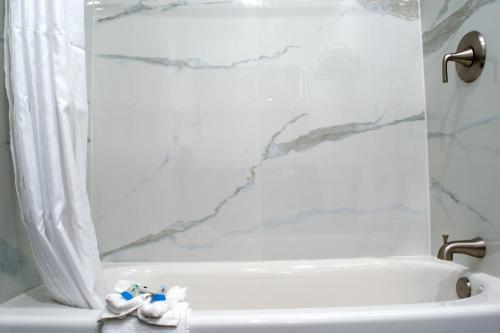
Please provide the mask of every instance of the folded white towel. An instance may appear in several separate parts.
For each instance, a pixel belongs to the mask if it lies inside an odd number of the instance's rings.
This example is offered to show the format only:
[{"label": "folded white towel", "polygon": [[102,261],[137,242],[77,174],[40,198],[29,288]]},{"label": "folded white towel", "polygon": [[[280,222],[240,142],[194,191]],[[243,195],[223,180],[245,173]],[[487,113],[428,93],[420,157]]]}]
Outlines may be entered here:
[{"label": "folded white towel", "polygon": [[[166,292],[162,287],[162,293],[165,293],[166,298],[165,302],[161,300],[153,302],[150,302],[152,296],[148,293],[143,293],[128,300],[120,293],[128,290],[132,287],[137,289],[138,284],[131,281],[120,280],[115,287],[116,294],[109,294],[106,298],[107,307],[100,315],[98,321],[104,321],[102,333],[115,333],[122,332],[172,332],[185,333],[189,332],[189,319],[191,311],[189,304],[185,301],[187,288],[174,287]],[[163,298],[162,295],[156,295],[161,297],[156,298]]]}]

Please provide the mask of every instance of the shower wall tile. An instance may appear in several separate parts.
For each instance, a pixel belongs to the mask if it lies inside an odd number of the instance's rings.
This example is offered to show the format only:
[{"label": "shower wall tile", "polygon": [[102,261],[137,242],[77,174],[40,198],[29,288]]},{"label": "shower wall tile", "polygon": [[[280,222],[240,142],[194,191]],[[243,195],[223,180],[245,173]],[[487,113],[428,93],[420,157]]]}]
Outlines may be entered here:
[{"label": "shower wall tile", "polygon": [[101,0],[94,13],[92,127],[92,205],[101,253],[106,261],[245,260],[403,255],[428,253],[427,161],[426,157],[422,51],[417,1],[302,1],[131,1]]},{"label": "shower wall tile", "polygon": [[[18,212],[17,197],[14,186],[14,177],[10,153],[9,130],[9,114],[8,103],[5,91],[5,77],[3,69],[0,72],[0,304],[15,296],[41,283],[32,259],[31,252]],[[0,28],[3,36],[3,24],[5,3],[0,0]],[[0,62],[3,68],[4,59],[3,38],[0,42]]]},{"label": "shower wall tile", "polygon": [[[465,264],[493,274],[500,275],[500,212],[497,201],[500,196],[500,105],[498,95],[500,90],[499,71],[500,44],[498,40],[498,18],[500,14],[500,1],[490,0],[445,1],[423,0],[421,5],[426,94],[428,114],[428,136],[430,175],[430,197],[432,252],[436,253],[442,243],[441,234],[450,234],[450,239],[467,239],[479,236],[487,241],[487,254],[483,260],[459,255],[455,259]],[[453,64],[449,66],[449,83],[445,84],[441,82],[441,59],[444,54],[455,50],[462,36],[473,29],[482,33],[487,42],[487,59],[482,75],[474,83],[465,83],[458,78]]]},{"label": "shower wall tile", "polygon": [[[0,303],[5,301],[41,283],[36,268],[31,255],[31,250],[21,221],[19,216],[16,195],[13,182],[13,172],[11,162],[11,158],[8,145],[4,145],[0,147],[0,241]],[[3,103],[1,112],[2,120],[4,120],[4,112],[6,105]]]}]

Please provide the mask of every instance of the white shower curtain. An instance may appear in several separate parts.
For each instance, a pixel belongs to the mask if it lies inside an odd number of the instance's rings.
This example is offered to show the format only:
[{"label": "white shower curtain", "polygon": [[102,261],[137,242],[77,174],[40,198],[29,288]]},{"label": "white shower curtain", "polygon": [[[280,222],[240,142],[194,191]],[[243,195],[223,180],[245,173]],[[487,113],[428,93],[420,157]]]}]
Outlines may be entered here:
[{"label": "white shower curtain", "polygon": [[10,107],[11,143],[16,179],[16,185],[24,224],[26,228],[40,276],[52,297],[57,301],[69,305],[86,308],[102,308],[105,289],[94,229],[91,219],[88,198],[86,191],[86,159],[88,111],[86,85],[84,39],[84,2],[80,0],[6,0],[5,27],[5,64],[6,86]]}]

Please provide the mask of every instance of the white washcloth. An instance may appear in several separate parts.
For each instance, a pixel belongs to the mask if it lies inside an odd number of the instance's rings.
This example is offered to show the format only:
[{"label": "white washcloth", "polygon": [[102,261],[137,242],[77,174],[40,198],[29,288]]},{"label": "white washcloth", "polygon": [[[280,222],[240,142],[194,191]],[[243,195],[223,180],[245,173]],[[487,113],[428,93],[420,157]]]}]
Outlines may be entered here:
[{"label": "white washcloth", "polygon": [[170,302],[168,309],[161,317],[157,318],[148,317],[144,316],[143,312],[141,311],[142,307],[136,312],[139,319],[144,322],[153,325],[168,327],[177,327],[180,332],[187,332],[189,329],[189,319],[191,312],[190,305],[186,302]]},{"label": "white washcloth", "polygon": [[188,326],[183,326],[179,325],[175,327],[158,326],[150,325],[141,321],[134,317],[129,317],[122,320],[111,320],[104,322],[101,333],[189,333],[189,329]]},{"label": "white washcloth", "polygon": [[183,302],[186,297],[187,288],[180,288],[179,286],[175,286],[166,292],[166,300],[164,301],[146,302],[142,304],[138,310],[139,317],[154,318],[159,318],[172,309],[172,306],[176,303]]}]

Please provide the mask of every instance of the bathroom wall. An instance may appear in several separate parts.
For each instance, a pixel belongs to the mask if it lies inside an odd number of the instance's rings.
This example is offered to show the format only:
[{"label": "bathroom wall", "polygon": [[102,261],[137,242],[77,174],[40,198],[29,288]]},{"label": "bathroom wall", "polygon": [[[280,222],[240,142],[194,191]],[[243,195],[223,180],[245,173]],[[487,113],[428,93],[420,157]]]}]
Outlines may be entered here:
[{"label": "bathroom wall", "polygon": [[[498,204],[500,193],[500,93],[499,70],[500,42],[498,38],[498,18],[500,14],[500,1],[488,0],[458,0],[450,1],[422,0],[421,5],[426,94],[428,115],[428,137],[431,186],[430,204],[432,232],[432,252],[436,253],[442,243],[441,234],[450,234],[450,239],[468,239],[481,235],[487,242],[487,256],[483,259],[472,258],[461,255],[456,255],[456,260],[493,274],[500,275],[500,211]],[[482,74],[478,80],[472,83],[465,83],[458,78],[453,63],[449,67],[449,83],[445,84],[441,83],[441,59],[445,53],[455,51],[459,41],[464,34],[475,29],[482,33],[487,43],[487,60]]]},{"label": "bathroom wall", "polygon": [[165,1],[101,0],[94,2],[91,193],[93,214],[103,258],[108,261],[260,260],[264,259],[323,258],[424,254],[429,252],[428,189],[425,135],[423,69],[418,1],[322,0],[275,0]]},{"label": "bathroom wall", "polygon": [[[4,46],[2,37],[0,43],[0,61],[1,65],[0,74],[0,303],[5,301],[30,288],[39,284],[39,278],[31,256],[31,252],[18,212],[17,199],[14,186],[14,178],[11,160],[9,142],[8,115],[8,103],[5,91],[5,78],[3,68],[3,64]],[[4,6],[4,0],[0,0],[0,25],[1,35],[3,36]]]}]

